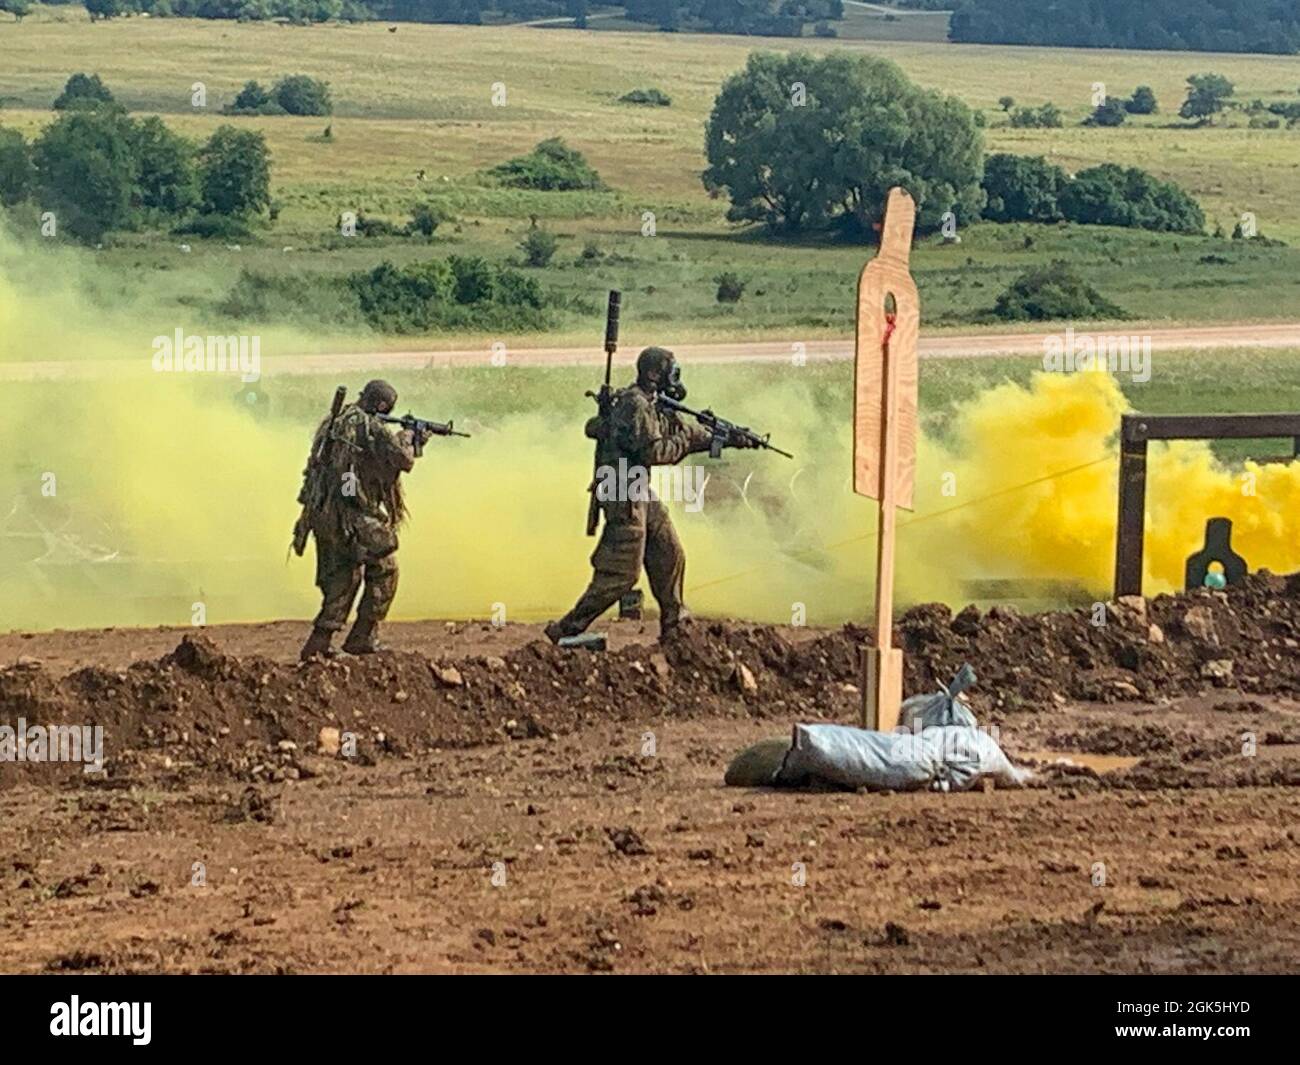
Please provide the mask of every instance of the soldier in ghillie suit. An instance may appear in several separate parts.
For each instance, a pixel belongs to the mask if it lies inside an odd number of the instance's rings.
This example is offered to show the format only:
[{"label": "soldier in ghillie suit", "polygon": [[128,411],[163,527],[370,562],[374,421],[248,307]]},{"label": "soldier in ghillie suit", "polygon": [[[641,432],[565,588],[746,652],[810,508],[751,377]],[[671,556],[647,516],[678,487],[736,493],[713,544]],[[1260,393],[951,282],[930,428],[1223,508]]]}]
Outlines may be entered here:
[{"label": "soldier in ghillie suit", "polygon": [[369,654],[380,649],[375,632],[391,606],[398,585],[397,528],[407,515],[399,475],[411,470],[425,440],[417,430],[391,431],[378,417],[392,412],[398,393],[385,380],[371,380],[356,401],[324,420],[315,434],[301,502],[305,505],[295,533],[295,548],[300,555],[308,531],[316,538],[316,581],[324,600],[300,656],[304,660],[317,655],[330,655],[333,635],[345,624],[359,590],[363,588],[355,622],[342,648],[352,654]]},{"label": "soldier in ghillie suit", "polygon": [[[597,476],[592,486],[604,517],[604,527],[591,561],[594,572],[589,586],[569,613],[546,626],[545,633],[553,642],[582,633],[602,614],[636,586],[643,564],[653,593],[660,609],[660,639],[669,638],[688,615],[683,604],[684,552],[666,507],[648,487],[650,467],[677,464],[691,454],[709,451],[714,435],[702,425],[686,426],[674,412],[662,410],[655,401],[660,393],[678,401],[686,398],[679,367],[671,351],[657,347],[643,349],[637,360],[637,381],[613,394],[608,420],[594,417],[587,422],[586,435],[598,441]],[[728,447],[758,446],[739,436],[727,441]],[[602,492],[602,487],[615,481],[632,491]],[[618,477],[601,475],[618,471]]]}]

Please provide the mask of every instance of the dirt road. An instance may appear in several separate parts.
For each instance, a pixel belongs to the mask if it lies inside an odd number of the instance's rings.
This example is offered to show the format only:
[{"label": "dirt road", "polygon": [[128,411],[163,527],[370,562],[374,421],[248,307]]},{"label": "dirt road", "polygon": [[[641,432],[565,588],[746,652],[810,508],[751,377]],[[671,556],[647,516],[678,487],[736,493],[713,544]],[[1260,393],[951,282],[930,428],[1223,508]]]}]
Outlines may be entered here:
[{"label": "dirt road", "polygon": [[[486,342],[481,347],[321,354],[262,354],[262,376],[347,373],[402,369],[413,370],[493,365],[493,357],[509,366],[583,366],[603,364],[604,356],[598,346],[506,349],[494,353]],[[1264,324],[1235,324],[1159,329],[1125,328],[1125,335],[1150,336],[1152,351],[1228,348],[1300,348],[1300,323],[1272,323]],[[810,361],[846,361],[853,358],[853,340],[796,340],[673,345],[680,358],[691,363],[787,362],[799,351]],[[919,357],[931,359],[1018,355],[1042,356],[1046,338],[1062,336],[1063,329],[1048,333],[990,333],[925,335],[920,340]],[[0,364],[0,380],[22,380],[122,376],[151,371],[147,353],[138,360],[41,360]],[[650,338],[624,337],[623,350],[634,351]]]}]

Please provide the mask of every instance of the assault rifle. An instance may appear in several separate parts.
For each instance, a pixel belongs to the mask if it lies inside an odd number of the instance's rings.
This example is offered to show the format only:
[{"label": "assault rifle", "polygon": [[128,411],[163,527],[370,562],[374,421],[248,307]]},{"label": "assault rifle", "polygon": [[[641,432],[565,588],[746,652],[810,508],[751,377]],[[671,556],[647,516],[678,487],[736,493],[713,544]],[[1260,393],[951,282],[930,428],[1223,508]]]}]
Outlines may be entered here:
[{"label": "assault rifle", "polygon": [[746,427],[736,425],[717,416],[709,409],[695,410],[661,393],[656,397],[660,409],[695,417],[700,424],[712,432],[709,454],[713,458],[720,457],[722,448],[739,440],[743,446],[771,450],[787,458],[793,458],[793,455],[768,443],[770,434],[759,435]]},{"label": "assault rifle", "polygon": [[594,536],[599,522],[599,505],[596,488],[600,472],[602,444],[608,429],[612,403],[611,375],[612,371],[612,358],[617,349],[621,303],[621,292],[612,289],[608,294],[607,315],[604,348],[606,356],[605,379],[598,393],[589,391],[584,394],[595,400],[598,409],[597,420],[599,427],[596,441],[593,478],[589,488],[590,495],[586,529],[587,536]]},{"label": "assault rifle", "polygon": [[303,485],[298,498],[302,508],[294,527],[291,547],[296,555],[302,556],[311,530],[311,519],[323,503],[323,495],[327,489],[324,483],[325,453],[330,444],[333,426],[343,406],[346,393],[345,386],[338,386],[332,401],[328,423],[314,442],[303,476]]},{"label": "assault rifle", "polygon": [[386,415],[377,415],[380,421],[391,424],[397,424],[412,432],[413,436],[414,453],[418,456],[422,455],[425,441],[432,436],[451,436],[470,438],[471,434],[454,431],[453,422],[442,423],[420,419],[409,413],[399,418]]}]

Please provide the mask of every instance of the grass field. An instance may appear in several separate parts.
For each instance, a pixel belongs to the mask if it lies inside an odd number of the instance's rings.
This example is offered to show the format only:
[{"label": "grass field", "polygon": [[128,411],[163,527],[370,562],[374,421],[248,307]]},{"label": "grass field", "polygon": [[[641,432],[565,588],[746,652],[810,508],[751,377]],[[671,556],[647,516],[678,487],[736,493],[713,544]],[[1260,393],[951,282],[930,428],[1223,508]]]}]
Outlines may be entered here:
[{"label": "grass field", "polygon": [[[525,27],[337,25],[306,27],[179,20],[120,20],[94,25],[73,19],[0,23],[0,122],[34,134],[50,117],[49,104],[72,71],[96,71],[133,112],[160,114],[185,134],[199,139],[223,122],[262,129],[273,151],[278,222],[236,252],[210,242],[183,257],[177,238],[155,233],[120,235],[99,257],[134,283],[164,288],[192,307],[229,287],[241,268],[338,272],[429,255],[431,246],[403,241],[344,241],[334,228],[339,211],[352,209],[401,220],[414,202],[430,198],[455,214],[458,222],[438,230],[434,253],[475,251],[505,260],[535,215],[562,237],[560,252],[540,276],[548,288],[579,299],[577,309],[560,315],[555,336],[579,336],[592,328],[582,304],[615,285],[634,293],[646,319],[671,322],[676,336],[728,338],[846,333],[855,276],[868,252],[860,247],[780,243],[736,230],[700,185],[704,123],[720,83],[755,49],[861,50],[895,59],[917,83],[955,93],[988,115],[987,150],[1044,154],[1069,170],[1106,161],[1135,164],[1183,184],[1225,230],[1249,210],[1265,235],[1300,243],[1300,131],[1246,129],[1239,123],[1193,130],[1173,117],[1187,74],[1209,70],[1229,75],[1241,100],[1295,98],[1296,64],[1286,57],[961,46],[932,41],[792,40]],[[1105,294],[1140,321],[1300,319],[1300,252],[1090,227],[967,226],[960,247],[928,243],[913,258],[930,327],[976,322],[1017,270],[1055,258],[1069,259]],[[584,151],[613,189],[607,193],[530,193],[487,186],[479,172],[555,134]],[[250,77],[265,81],[298,71],[328,79],[337,104],[332,119],[226,118],[219,111]],[[1115,130],[1082,128],[1095,81],[1125,96],[1139,83],[1152,85],[1165,112]],[[1053,99],[1071,124],[1056,130],[1010,130],[995,102],[1005,93],[1028,105]],[[745,298],[735,307],[715,303],[713,277],[728,268],[748,282]],[[674,99],[670,108],[638,108],[618,103],[621,93],[644,86],[659,86]],[[206,108],[190,105],[195,82],[207,87]],[[655,213],[656,237],[640,235],[646,211]],[[506,106],[492,106],[493,84],[506,85]],[[579,255],[588,242],[600,253],[592,260]]]}]

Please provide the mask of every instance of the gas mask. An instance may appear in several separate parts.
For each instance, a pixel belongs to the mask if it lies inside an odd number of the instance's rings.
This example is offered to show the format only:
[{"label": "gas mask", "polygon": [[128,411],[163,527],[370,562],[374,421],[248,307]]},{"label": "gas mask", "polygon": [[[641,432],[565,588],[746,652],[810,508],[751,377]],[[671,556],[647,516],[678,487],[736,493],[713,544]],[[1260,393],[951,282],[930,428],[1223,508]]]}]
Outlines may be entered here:
[{"label": "gas mask", "polygon": [[679,402],[685,399],[688,392],[681,379],[681,367],[674,359],[666,369],[659,390],[668,397]]}]

